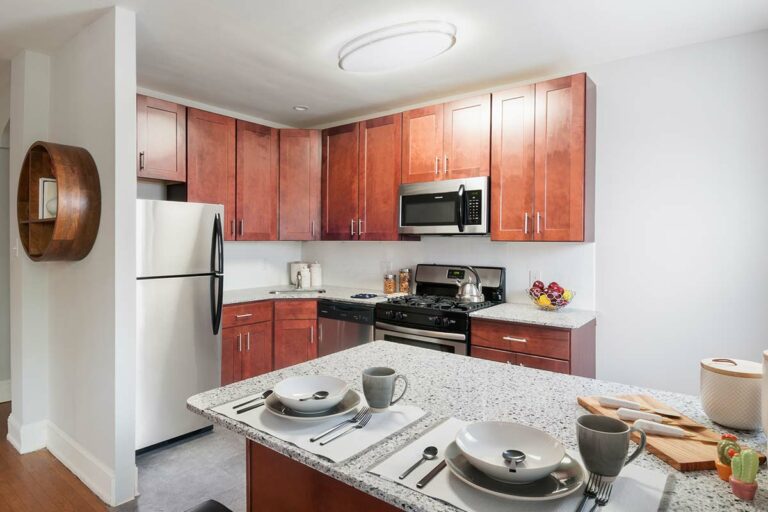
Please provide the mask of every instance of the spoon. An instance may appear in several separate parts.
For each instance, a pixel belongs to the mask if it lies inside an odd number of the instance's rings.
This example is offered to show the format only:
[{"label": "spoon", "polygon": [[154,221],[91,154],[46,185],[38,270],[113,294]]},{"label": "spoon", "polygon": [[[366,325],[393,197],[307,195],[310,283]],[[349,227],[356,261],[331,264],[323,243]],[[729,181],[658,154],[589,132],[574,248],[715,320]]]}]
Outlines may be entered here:
[{"label": "spoon", "polygon": [[518,450],[508,449],[503,452],[502,455],[506,463],[510,464],[511,466],[509,469],[510,472],[517,472],[517,465],[523,462],[526,457],[524,453]]},{"label": "spoon", "polygon": [[329,392],[325,391],[318,391],[313,394],[313,395],[299,399],[299,401],[305,401],[313,399],[316,400],[321,400],[326,398],[329,396]]},{"label": "spoon", "polygon": [[274,392],[270,389],[271,390],[267,390],[260,396],[255,398],[239,404],[233,406],[233,410],[243,406],[247,405],[256,401],[259,400],[265,399],[273,393]]},{"label": "spoon", "polygon": [[434,459],[437,457],[438,449],[434,446],[429,446],[423,450],[421,459],[420,459],[403,473],[399,477],[401,480],[405,478],[420,465],[425,461]]}]

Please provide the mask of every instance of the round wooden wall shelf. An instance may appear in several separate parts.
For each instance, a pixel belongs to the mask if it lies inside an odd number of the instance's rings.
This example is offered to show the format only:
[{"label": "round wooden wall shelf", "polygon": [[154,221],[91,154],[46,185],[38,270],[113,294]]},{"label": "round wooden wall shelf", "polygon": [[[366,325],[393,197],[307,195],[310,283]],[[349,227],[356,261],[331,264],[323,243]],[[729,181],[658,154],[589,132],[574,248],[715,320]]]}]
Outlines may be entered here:
[{"label": "round wooden wall shelf", "polygon": [[[20,174],[17,197],[17,214],[20,237],[25,250],[33,261],[81,260],[91,251],[96,238],[100,220],[101,200],[99,175],[94,161],[88,150],[78,147],[39,141],[32,144],[27,153]],[[55,180],[56,197],[52,195],[52,180]],[[41,194],[41,188],[47,189]]]}]

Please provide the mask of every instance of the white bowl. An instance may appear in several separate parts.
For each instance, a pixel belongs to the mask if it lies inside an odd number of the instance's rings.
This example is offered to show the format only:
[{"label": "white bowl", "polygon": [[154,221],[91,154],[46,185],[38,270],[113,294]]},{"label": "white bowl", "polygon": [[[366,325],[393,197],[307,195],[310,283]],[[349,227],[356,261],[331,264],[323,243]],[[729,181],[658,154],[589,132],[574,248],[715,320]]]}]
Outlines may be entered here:
[{"label": "white bowl", "polygon": [[[280,382],[274,387],[273,391],[282,404],[295,411],[303,413],[315,413],[327,410],[335,406],[343,399],[349,388],[348,384],[344,381],[335,377],[319,375],[290,377]],[[329,393],[327,398],[319,400],[312,399],[301,401],[299,399],[308,397],[319,391],[325,391]]]},{"label": "white bowl", "polygon": [[[473,423],[467,425],[458,433],[455,441],[458,447],[471,464],[490,477],[504,482],[517,483],[531,482],[545,477],[557,468],[565,455],[565,450],[561,442],[541,430],[515,423],[495,421]],[[512,471],[502,456],[503,452],[509,449],[522,451],[526,456],[525,461],[516,465],[516,471]]]}]

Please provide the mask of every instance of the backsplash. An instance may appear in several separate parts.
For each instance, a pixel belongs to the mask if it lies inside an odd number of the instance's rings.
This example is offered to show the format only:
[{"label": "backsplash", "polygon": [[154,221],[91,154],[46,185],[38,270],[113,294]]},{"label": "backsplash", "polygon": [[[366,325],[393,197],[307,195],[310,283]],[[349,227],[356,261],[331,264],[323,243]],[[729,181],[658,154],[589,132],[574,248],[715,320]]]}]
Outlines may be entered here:
[{"label": "backsplash", "polygon": [[301,260],[301,242],[225,242],[225,268],[224,289],[229,290],[288,284],[288,262]]},{"label": "backsplash", "polygon": [[323,266],[323,279],[325,284],[344,285],[381,290],[384,273],[406,267],[414,269],[417,263],[467,264],[482,266],[504,266],[507,270],[507,302],[529,302],[524,292],[529,283],[529,270],[540,271],[542,279],[547,283],[553,280],[576,292],[572,307],[583,309],[595,309],[595,244],[571,243],[507,243],[491,242],[489,237],[423,237],[419,242],[304,242],[302,246],[302,259],[306,261],[319,261]]}]

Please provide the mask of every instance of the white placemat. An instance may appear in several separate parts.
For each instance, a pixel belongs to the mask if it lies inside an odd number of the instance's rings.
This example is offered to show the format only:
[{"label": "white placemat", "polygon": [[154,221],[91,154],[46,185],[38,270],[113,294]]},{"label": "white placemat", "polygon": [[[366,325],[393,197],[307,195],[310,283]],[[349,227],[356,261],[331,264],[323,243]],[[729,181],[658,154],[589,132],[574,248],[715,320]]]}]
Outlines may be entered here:
[{"label": "white placemat", "polygon": [[[369,472],[470,512],[508,512],[513,510],[547,512],[574,512],[582,496],[581,490],[563,499],[544,502],[516,501],[496,497],[473,488],[463,482],[446,467],[422,489],[416,489],[416,483],[421,479],[444,458],[445,448],[455,439],[457,432],[467,423],[455,418],[449,419],[430,430],[418,439],[371,468]],[[601,512],[657,512],[666,484],[668,475],[629,465],[615,481],[611,499]],[[439,450],[438,459],[424,463],[404,480],[399,480],[398,476],[421,456],[423,449],[428,446],[436,446]],[[579,459],[578,454],[571,454],[574,458]],[[589,501],[590,506],[595,502]]]},{"label": "white placemat", "polygon": [[[267,433],[315,454],[326,458],[334,462],[341,462],[359,453],[422,418],[427,413],[418,407],[398,404],[380,412],[372,411],[372,418],[364,428],[354,430],[339,439],[322,446],[318,442],[310,443],[310,438],[355,415],[357,410],[327,420],[311,421],[294,421],[280,417],[266,410],[265,406],[238,415],[231,406],[247,401],[250,397],[243,398],[212,408],[211,410],[246,424],[260,431]],[[362,399],[361,406],[365,405],[366,400]]]}]

